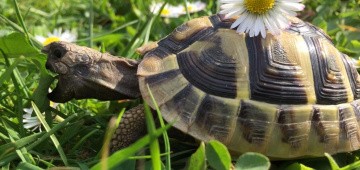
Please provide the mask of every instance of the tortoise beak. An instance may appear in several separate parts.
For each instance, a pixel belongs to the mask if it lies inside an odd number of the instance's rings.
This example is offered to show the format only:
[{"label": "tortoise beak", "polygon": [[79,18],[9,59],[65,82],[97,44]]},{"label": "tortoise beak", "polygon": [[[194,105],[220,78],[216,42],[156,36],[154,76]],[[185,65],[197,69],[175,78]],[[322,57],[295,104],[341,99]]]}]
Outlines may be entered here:
[{"label": "tortoise beak", "polygon": [[[50,44],[46,46],[45,45],[41,51],[41,52],[47,55],[47,60],[45,66],[45,68],[53,73],[57,74],[55,77],[58,81],[54,90],[47,95],[48,99],[52,101],[59,103],[63,103],[68,101],[72,99],[73,95],[72,88],[68,86],[68,84],[66,80],[67,78],[62,74],[66,73],[68,69],[67,69],[66,65],[61,62],[59,62],[61,57],[66,53],[62,51],[66,49],[66,43],[62,42],[54,42]],[[61,66],[63,67],[58,67]]]},{"label": "tortoise beak", "polygon": [[[46,45],[48,46],[44,46],[41,50],[41,52],[47,55],[48,55],[49,58],[50,49],[50,45]],[[45,65],[45,67],[46,69],[52,71],[50,72],[55,72],[54,69],[48,61],[47,61]]]}]

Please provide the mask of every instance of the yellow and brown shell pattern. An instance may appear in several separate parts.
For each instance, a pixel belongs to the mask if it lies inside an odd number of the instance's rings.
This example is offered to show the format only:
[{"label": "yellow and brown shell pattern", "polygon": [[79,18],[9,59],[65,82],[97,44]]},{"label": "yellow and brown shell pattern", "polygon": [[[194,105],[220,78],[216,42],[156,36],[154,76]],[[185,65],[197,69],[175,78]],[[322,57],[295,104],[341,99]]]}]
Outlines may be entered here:
[{"label": "yellow and brown shell pattern", "polygon": [[360,78],[349,57],[339,52],[325,34],[317,28],[296,18],[292,18],[292,25],[277,36],[268,34],[265,39],[239,34],[229,28],[234,20],[225,20],[217,15],[191,20],[175,29],[172,33],[160,41],[153,48],[148,48],[138,70],[139,81],[143,98],[153,107],[147,87],[147,83],[166,121],[173,122],[175,127],[203,141],[217,139],[226,145],[232,153],[259,152],[273,158],[287,159],[308,156],[323,156],[324,152],[331,153],[346,152],[360,149],[360,133],[359,129],[360,113]]}]

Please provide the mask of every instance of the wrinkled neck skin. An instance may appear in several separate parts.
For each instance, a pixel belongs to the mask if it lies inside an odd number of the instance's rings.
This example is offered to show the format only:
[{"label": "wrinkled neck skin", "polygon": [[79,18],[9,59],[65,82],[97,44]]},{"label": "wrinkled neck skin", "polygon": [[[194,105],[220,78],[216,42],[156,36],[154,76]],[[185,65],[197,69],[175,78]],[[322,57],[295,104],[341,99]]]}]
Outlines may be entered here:
[{"label": "wrinkled neck skin", "polygon": [[95,98],[101,100],[115,100],[136,98],[140,96],[140,92],[138,84],[138,80],[136,75],[138,63],[137,61],[129,59],[116,57],[106,53],[101,53],[90,48],[78,46],[74,44],[63,42],[54,42],[43,48],[42,51],[48,55],[48,59],[46,63],[46,68],[53,72],[58,74],[58,83],[56,87],[48,96],[50,100],[61,103],[66,102],[72,99],[76,99]]}]

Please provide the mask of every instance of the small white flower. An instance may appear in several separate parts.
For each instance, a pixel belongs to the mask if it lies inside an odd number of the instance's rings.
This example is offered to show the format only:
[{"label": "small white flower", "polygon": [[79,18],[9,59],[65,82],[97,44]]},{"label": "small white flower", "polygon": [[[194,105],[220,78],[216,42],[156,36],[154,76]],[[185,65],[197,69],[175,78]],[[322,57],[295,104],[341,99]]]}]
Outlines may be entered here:
[{"label": "small white flower", "polygon": [[31,131],[35,131],[38,128],[41,133],[41,124],[40,120],[35,116],[32,116],[33,108],[25,108],[23,109],[26,114],[23,115],[23,118],[24,128],[29,129],[31,129]]},{"label": "small white flower", "polygon": [[[182,7],[178,6],[174,6],[167,4],[166,4],[160,13],[160,16],[167,18],[176,18],[182,15]],[[152,3],[150,7],[151,12],[155,14],[159,13],[160,10],[163,4],[161,3]]]},{"label": "small white flower", "polygon": [[[32,131],[34,131],[38,128],[41,133],[41,123],[38,117],[36,116],[32,116],[33,110],[33,108],[25,108],[22,110],[26,113],[24,114],[23,115],[23,120],[24,128],[29,129]],[[50,107],[55,108],[58,106],[58,103],[53,103],[55,102],[50,101]],[[51,92],[51,90],[49,87],[48,91]]]},{"label": "small white flower", "polygon": [[222,2],[220,14],[225,14],[225,18],[229,18],[233,16],[241,16],[232,24],[231,28],[237,27],[237,33],[248,33],[250,37],[256,36],[261,34],[264,39],[266,36],[266,30],[268,30],[271,34],[276,35],[280,34],[280,30],[287,28],[291,24],[287,17],[288,16],[296,16],[296,12],[303,10],[305,6],[300,2],[303,0],[220,0],[220,4]]},{"label": "small white flower", "polygon": [[[186,6],[187,6],[187,9],[189,13],[193,13],[201,11],[205,9],[206,8],[206,4],[200,1],[196,1],[196,2],[189,3],[189,1]],[[182,6],[182,11],[185,15],[186,13],[186,11],[185,6]]]},{"label": "small white flower", "polygon": [[35,39],[42,43],[45,46],[53,42],[57,41],[74,42],[77,40],[77,34],[73,31],[65,30],[63,33],[61,28],[53,30],[53,33],[48,33],[48,36],[46,37],[38,35],[35,36]]},{"label": "small white flower", "polygon": [[[186,13],[186,9],[184,5],[173,6],[173,5],[166,4],[160,14],[160,16],[168,18],[177,18],[181,15],[187,14]],[[188,1],[187,5],[187,9],[189,13],[194,13],[205,9],[206,5],[206,4],[200,1],[195,1],[197,2],[189,3]],[[150,10],[153,12],[151,13],[157,14],[163,4],[161,3],[153,3],[152,5],[151,3]]]}]

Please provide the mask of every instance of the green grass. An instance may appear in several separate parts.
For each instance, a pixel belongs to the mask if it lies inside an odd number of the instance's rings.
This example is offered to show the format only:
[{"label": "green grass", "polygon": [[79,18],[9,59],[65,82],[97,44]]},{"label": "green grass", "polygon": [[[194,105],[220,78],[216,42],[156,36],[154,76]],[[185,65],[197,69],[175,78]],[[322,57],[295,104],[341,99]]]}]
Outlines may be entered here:
[{"label": "green grass", "polygon": [[[71,29],[78,33],[78,39],[77,44],[103,50],[115,55],[136,59],[141,57],[134,52],[136,48],[149,41],[156,41],[167,35],[177,26],[193,18],[208,15],[215,14],[219,8],[217,1],[202,1],[207,3],[206,10],[170,19],[160,17],[150,12],[149,7],[151,0],[92,0],[88,1],[78,0],[53,1],[47,0],[40,1],[36,0],[17,1],[13,0],[0,0],[0,168],[5,169],[28,169],[47,168],[64,166],[85,169],[100,169],[105,166],[123,169],[134,169],[136,160],[141,160],[147,168],[179,169],[195,162],[204,163],[195,167],[202,168],[211,166],[221,168],[229,166],[229,159],[218,156],[227,152],[219,143],[214,142],[207,145],[196,145],[172,139],[167,142],[167,134],[159,138],[168,127],[165,123],[158,127],[149,126],[149,134],[128,148],[120,151],[109,157],[102,157],[101,151],[104,143],[109,120],[112,116],[117,115],[124,109],[136,105],[140,101],[110,102],[105,102],[94,100],[87,100],[71,101],[65,104],[61,104],[55,109],[50,107],[46,95],[49,87],[53,79],[44,67],[46,58],[40,51],[42,45],[33,40],[35,35],[45,35],[56,28]],[[360,0],[321,0],[313,1],[307,0],[305,9],[299,17],[322,28],[333,40],[336,47],[343,52],[357,60],[360,55]],[[317,169],[336,169],[340,167],[347,169],[359,168],[359,161],[358,152],[340,154],[330,157],[270,162],[273,169],[303,169],[310,167]],[[33,132],[25,129],[22,120],[23,108],[34,108],[43,125],[42,132],[37,131]],[[267,167],[267,159],[260,155],[249,154],[244,156],[239,162],[243,160],[261,160],[257,164]],[[169,1],[170,4],[185,4],[185,1]],[[152,118],[148,114],[147,121],[152,122]],[[63,119],[54,119],[56,114]],[[204,160],[212,160],[210,164]],[[220,162],[212,166],[213,162]]]}]

